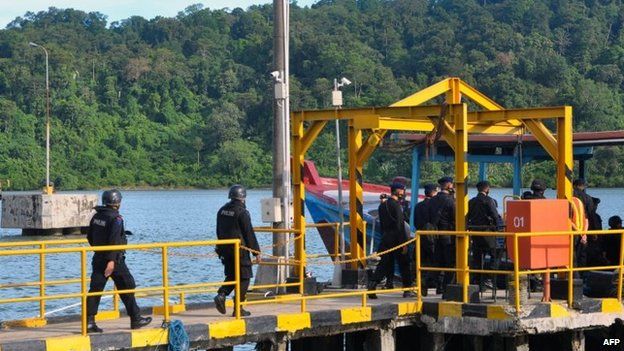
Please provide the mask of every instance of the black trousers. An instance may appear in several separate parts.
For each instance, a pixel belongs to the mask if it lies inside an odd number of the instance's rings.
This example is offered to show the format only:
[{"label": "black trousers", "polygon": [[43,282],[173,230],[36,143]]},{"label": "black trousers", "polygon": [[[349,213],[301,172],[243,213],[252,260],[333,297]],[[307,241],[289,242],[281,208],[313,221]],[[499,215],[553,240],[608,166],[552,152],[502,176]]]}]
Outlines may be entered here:
[{"label": "black trousers", "polygon": [[[136,285],[133,277],[125,263],[125,257],[115,263],[115,268],[111,276],[117,289],[122,290],[135,289]],[[99,292],[103,291],[106,285],[108,278],[103,275],[107,265],[107,261],[96,258],[92,262],[92,272],[89,292]],[[120,294],[120,298],[125,306],[128,316],[135,318],[141,315],[133,292],[126,294]],[[87,316],[94,316],[97,314],[101,296],[89,296],[87,299]]]},{"label": "black trousers", "polygon": [[[449,241],[443,238],[437,238],[435,244],[435,253],[436,263],[438,267],[442,267],[447,268],[455,267],[455,244],[453,241]],[[441,281],[439,286],[444,290],[448,284],[452,283],[455,275],[454,272],[444,272],[441,277]]]},{"label": "black trousers", "polygon": [[[471,268],[476,269],[494,270],[498,270],[499,264],[498,250],[494,247],[475,246],[473,253],[473,263]],[[491,279],[495,284],[496,280],[494,279],[497,275],[475,273],[474,276],[473,283],[479,284],[486,279]],[[485,254],[490,256],[489,262],[484,262]]]},{"label": "black trousers", "polygon": [[407,254],[403,254],[400,249],[388,253],[382,256],[380,261],[376,268],[372,278],[372,282],[378,283],[385,277],[394,277],[395,262],[398,262],[403,285],[403,287],[411,287],[413,282],[413,276],[411,273],[409,260]]},{"label": "black trousers", "polygon": [[[240,278],[240,301],[245,301],[247,291],[249,287],[250,283],[250,278]],[[224,285],[219,288],[218,293],[227,296],[233,291],[235,290],[235,285]],[[235,276],[227,276],[226,274],[225,282],[235,281]]]},{"label": "black trousers", "polygon": [[[423,236],[421,243],[421,266],[429,267],[433,267],[435,263],[435,243],[431,237]],[[439,275],[439,272],[423,271],[421,275],[422,283],[424,288],[436,287],[437,283],[437,279]]]}]

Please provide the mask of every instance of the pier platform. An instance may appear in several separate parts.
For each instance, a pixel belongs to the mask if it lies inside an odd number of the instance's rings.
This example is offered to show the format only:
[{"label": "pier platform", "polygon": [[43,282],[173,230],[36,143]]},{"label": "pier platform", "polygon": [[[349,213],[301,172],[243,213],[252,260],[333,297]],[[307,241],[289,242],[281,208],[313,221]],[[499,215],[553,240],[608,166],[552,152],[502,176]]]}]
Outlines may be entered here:
[{"label": "pier platform", "polygon": [[[378,300],[368,300],[367,307],[361,307],[360,297],[332,298],[307,301],[307,312],[301,314],[299,302],[279,302],[249,306],[252,316],[238,320],[230,316],[231,307],[226,315],[219,314],[211,304],[187,305],[187,311],[170,315],[184,323],[192,348],[207,349],[227,349],[235,344],[258,343],[266,350],[294,350],[403,350],[417,345],[420,350],[435,350],[456,349],[458,342],[462,344],[461,349],[480,350],[528,350],[531,338],[549,335],[556,340],[561,350],[586,350],[599,349],[601,340],[593,340],[597,348],[587,345],[584,333],[616,325],[624,316],[622,305],[614,299],[585,299],[574,309],[565,308],[565,302],[541,303],[534,299],[524,306],[522,313],[517,317],[512,307],[494,302],[475,304],[443,301],[438,297],[427,297],[419,304],[415,298],[404,298],[399,294],[380,295]],[[154,323],[146,329],[130,330],[128,318],[97,322],[106,332],[81,336],[78,316],[60,321],[51,320],[46,326],[39,328],[19,328],[5,327],[0,330],[0,351],[112,350],[166,347],[168,340],[168,330],[161,327],[162,315],[152,315]],[[505,301],[501,292],[499,302]]]}]

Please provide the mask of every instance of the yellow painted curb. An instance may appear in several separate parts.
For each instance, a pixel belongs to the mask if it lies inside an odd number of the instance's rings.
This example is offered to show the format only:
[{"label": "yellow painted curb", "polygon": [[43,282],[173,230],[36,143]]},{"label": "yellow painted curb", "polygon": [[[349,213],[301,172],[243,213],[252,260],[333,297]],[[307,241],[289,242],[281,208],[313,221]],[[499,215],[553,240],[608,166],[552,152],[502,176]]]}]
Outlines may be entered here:
[{"label": "yellow painted curb", "polygon": [[241,319],[237,320],[235,319],[227,321],[211,323],[208,325],[209,333],[210,338],[221,339],[229,337],[241,336],[246,334],[246,325],[245,320]]},{"label": "yellow painted curb", "polygon": [[50,338],[45,340],[46,347],[46,351],[91,351],[90,336],[81,336],[62,337],[54,338]]},{"label": "yellow painted curb", "polygon": [[143,330],[131,331],[131,347],[141,347],[150,346],[163,345],[168,343],[168,329],[147,329]]},{"label": "yellow painted curb", "polygon": [[372,320],[372,311],[370,307],[360,307],[358,308],[349,308],[340,310],[341,316],[341,321],[343,325],[346,324],[368,322]]},{"label": "yellow painted curb", "polygon": [[311,319],[309,313],[299,313],[295,314],[285,314],[277,316],[277,327],[278,331],[284,331],[293,332],[311,327]]}]

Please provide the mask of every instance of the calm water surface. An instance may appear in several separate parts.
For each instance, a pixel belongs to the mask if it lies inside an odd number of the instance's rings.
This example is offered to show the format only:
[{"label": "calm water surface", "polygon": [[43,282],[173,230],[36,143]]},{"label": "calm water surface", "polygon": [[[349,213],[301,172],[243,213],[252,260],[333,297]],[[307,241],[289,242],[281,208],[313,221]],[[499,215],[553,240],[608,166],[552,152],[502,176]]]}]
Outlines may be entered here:
[{"label": "calm water surface", "polygon": [[[123,191],[124,199],[121,212],[125,219],[126,228],[135,234],[129,237],[129,243],[208,240],[215,239],[216,212],[227,199],[227,190],[189,190],[185,191]],[[222,266],[216,258],[200,257],[213,252],[213,247],[172,250],[169,260],[169,279],[172,284],[210,282],[223,280]],[[156,286],[161,284],[161,261],[159,252],[132,251],[127,253],[127,262],[133,273],[139,287]],[[39,279],[39,256],[24,257],[0,257],[0,284],[34,281]],[[46,257],[47,280],[75,278],[80,275],[80,258],[77,254],[51,254]],[[588,189],[589,194],[602,200],[599,210],[605,226],[610,215],[624,214],[624,189]],[[14,319],[36,316],[38,312],[38,303],[0,305],[0,320]],[[272,196],[270,190],[249,190],[247,202],[254,226],[264,225],[260,219],[260,199]],[[79,299],[47,301],[47,310],[53,315],[79,313]],[[23,288],[0,289],[0,298],[38,295],[38,288],[27,287]],[[307,250],[311,253],[326,253],[316,230],[310,229],[306,240]],[[332,274],[332,265],[309,267],[319,281],[330,281]],[[57,294],[80,291],[79,284],[47,287],[47,294]],[[1,242],[24,240],[19,230],[1,229],[0,237]],[[492,196],[497,199],[501,208],[503,195],[511,194],[511,189],[492,189]],[[188,296],[188,302],[208,301],[212,299],[212,294]],[[160,298],[142,298],[138,300],[141,306],[161,304]],[[271,234],[259,233],[258,238],[261,246],[271,245]],[[102,301],[103,308],[110,307],[110,297]],[[549,190],[546,195],[554,198],[554,191]],[[470,190],[471,197],[476,191]]]}]

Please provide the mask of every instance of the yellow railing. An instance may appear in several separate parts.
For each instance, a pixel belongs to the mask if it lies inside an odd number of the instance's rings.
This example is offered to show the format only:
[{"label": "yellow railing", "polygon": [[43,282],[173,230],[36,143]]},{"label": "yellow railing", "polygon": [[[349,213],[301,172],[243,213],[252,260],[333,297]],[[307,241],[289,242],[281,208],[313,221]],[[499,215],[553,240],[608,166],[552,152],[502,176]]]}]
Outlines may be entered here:
[{"label": "yellow railing", "polygon": [[[568,306],[572,309],[574,301],[573,286],[574,272],[597,270],[618,270],[618,280],[617,300],[622,303],[622,271],[624,267],[624,231],[614,230],[583,231],[575,231],[532,232],[520,233],[496,232],[460,231],[418,231],[415,236],[416,242],[416,252],[420,252],[420,246],[421,236],[444,235],[449,235],[457,237],[485,236],[502,237],[511,237],[514,243],[513,247],[514,267],[513,271],[499,270],[472,269],[467,266],[463,266],[458,261],[455,268],[445,267],[422,267],[418,256],[416,266],[417,290],[418,302],[422,301],[421,286],[421,271],[454,272],[510,275],[514,281],[514,302],[516,313],[521,312],[519,279],[521,275],[536,274],[567,273],[568,284],[567,299]],[[564,236],[569,236],[570,243],[569,248],[569,262],[567,267],[540,269],[520,269],[519,261],[519,239],[524,237],[551,236]],[[620,260],[619,265],[582,267],[574,267],[574,237],[584,235],[621,235]],[[468,285],[463,285],[463,302],[468,302]]]},{"label": "yellow railing", "polygon": [[[33,246],[33,242],[15,243],[7,243],[0,246],[8,249],[0,250],[0,257],[13,256],[38,255],[43,258],[40,271],[40,281],[36,285],[40,285],[40,292],[38,296],[29,296],[16,298],[0,299],[0,304],[21,303],[37,301],[42,302],[53,300],[81,298],[81,318],[82,334],[87,335],[87,318],[86,301],[89,296],[116,295],[128,293],[149,293],[160,292],[163,298],[164,304],[163,312],[165,321],[170,321],[170,307],[169,296],[172,291],[196,290],[211,287],[226,285],[235,285],[235,317],[240,319],[240,279],[239,275],[240,269],[240,239],[232,239],[228,240],[220,240],[185,242],[153,243],[90,247],[86,246],[50,248],[45,245],[61,245],[60,241],[35,243],[41,247],[37,249],[14,249],[26,246]],[[97,292],[87,292],[87,252],[113,251],[111,250],[160,250],[162,266],[162,286]],[[206,246],[214,246],[217,245],[233,245],[235,254],[235,281],[169,285],[168,265],[169,248],[176,248]],[[45,254],[79,253],[81,270],[80,281],[81,288],[80,292],[54,295],[47,295],[45,291]],[[40,311],[42,319],[45,313],[45,305],[43,304]],[[66,283],[73,280],[59,281],[59,284]],[[83,241],[71,242],[75,244],[83,243]]]},{"label": "yellow railing", "polygon": [[[235,285],[235,317],[240,318],[240,306],[276,303],[274,299],[265,299],[245,301],[238,301],[240,285],[239,269],[240,263],[239,249],[247,249],[237,240],[221,240],[140,244],[100,247],[77,246],[73,247],[55,247],[63,245],[75,245],[84,244],[86,240],[77,240],[0,243],[0,257],[9,256],[40,255],[40,280],[36,282],[12,282],[8,284],[0,285],[0,289],[6,288],[30,286],[39,287],[39,296],[27,296],[0,300],[0,304],[31,302],[39,301],[40,305],[40,318],[45,317],[45,302],[49,300],[80,298],[82,307],[81,315],[82,323],[82,332],[86,334],[86,299],[90,296],[112,295],[116,297],[124,293],[151,294],[161,295],[164,301],[163,312],[165,320],[169,320],[171,314],[169,297],[173,293],[180,294],[181,303],[184,303],[185,294],[213,291],[219,285]],[[567,273],[569,281],[568,288],[568,305],[573,306],[573,273],[579,271],[618,269],[618,281],[617,300],[622,301],[622,271],[624,267],[624,231],[615,231],[603,230],[582,232],[575,231],[522,233],[460,231],[443,232],[439,231],[417,231],[413,239],[383,252],[375,253],[364,259],[389,253],[414,243],[416,275],[416,286],[374,291],[377,295],[416,290],[416,302],[422,303],[422,272],[431,271],[508,275],[513,279],[515,292],[514,303],[517,314],[522,310],[520,298],[520,277],[527,274],[556,273]],[[468,238],[478,236],[510,237],[514,243],[513,250],[513,258],[519,258],[518,246],[519,238],[542,236],[567,235],[570,239],[570,261],[567,266],[544,269],[520,269],[519,259],[514,259],[514,270],[473,269],[458,262],[455,267],[444,267],[422,266],[420,256],[421,240],[424,235],[442,235]],[[107,250],[158,250],[161,256],[162,266],[162,286],[138,288],[129,290],[94,292],[90,294],[87,290],[87,253]],[[209,282],[175,285],[169,283],[169,256],[175,255],[169,249],[176,248],[220,245],[235,245],[236,280],[227,282]],[[574,237],[583,234],[592,235],[620,235],[621,241],[619,265],[588,267],[574,267]],[[81,271],[79,279],[71,279],[46,281],[45,268],[46,254],[79,253]],[[365,290],[359,290],[307,296],[300,293],[279,298],[279,302],[299,301],[301,312],[306,311],[306,301],[312,300],[359,296],[363,307],[368,305],[367,296],[371,293]],[[80,292],[52,295],[46,293],[45,286],[80,283]],[[283,284],[271,284],[255,286],[256,290],[277,287],[301,286],[304,277],[300,277],[298,282]],[[271,228],[256,228],[258,232],[267,232],[289,234],[297,234],[297,231]],[[275,263],[291,265],[299,267],[306,263],[296,260]],[[468,285],[462,287],[463,302],[468,302]],[[331,263],[349,263],[355,259],[335,260]],[[302,235],[297,235],[294,240],[301,240]],[[325,226],[335,226],[330,223]],[[36,247],[24,249],[29,246]]]}]

